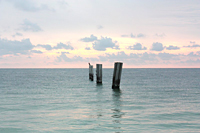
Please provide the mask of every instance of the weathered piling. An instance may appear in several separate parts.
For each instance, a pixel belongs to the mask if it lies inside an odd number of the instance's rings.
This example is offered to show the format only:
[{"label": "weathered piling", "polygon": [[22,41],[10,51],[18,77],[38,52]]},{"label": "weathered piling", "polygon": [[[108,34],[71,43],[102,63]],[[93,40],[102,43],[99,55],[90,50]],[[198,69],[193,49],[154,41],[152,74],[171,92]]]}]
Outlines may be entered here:
[{"label": "weathered piling", "polygon": [[112,88],[115,89],[119,89],[120,87],[120,83],[121,77],[122,67],[123,63],[119,62],[115,62],[114,67],[113,77]]},{"label": "weathered piling", "polygon": [[96,64],[96,83],[100,83],[101,85],[102,81],[102,64]]},{"label": "weathered piling", "polygon": [[90,65],[90,62],[89,64],[89,79],[93,81],[93,65]]}]

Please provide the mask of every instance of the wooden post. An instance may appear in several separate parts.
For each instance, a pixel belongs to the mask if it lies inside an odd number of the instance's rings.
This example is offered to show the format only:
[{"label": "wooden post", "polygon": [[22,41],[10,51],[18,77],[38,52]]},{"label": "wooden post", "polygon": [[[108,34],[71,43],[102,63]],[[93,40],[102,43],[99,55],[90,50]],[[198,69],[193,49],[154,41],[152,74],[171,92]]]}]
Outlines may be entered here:
[{"label": "wooden post", "polygon": [[112,88],[115,89],[119,89],[120,87],[120,81],[121,77],[122,67],[123,63],[119,62],[115,62],[114,66],[113,79]]},{"label": "wooden post", "polygon": [[89,64],[89,79],[93,81],[93,65],[90,65],[90,62]]},{"label": "wooden post", "polygon": [[98,83],[102,83],[102,64],[96,64],[96,82]]}]

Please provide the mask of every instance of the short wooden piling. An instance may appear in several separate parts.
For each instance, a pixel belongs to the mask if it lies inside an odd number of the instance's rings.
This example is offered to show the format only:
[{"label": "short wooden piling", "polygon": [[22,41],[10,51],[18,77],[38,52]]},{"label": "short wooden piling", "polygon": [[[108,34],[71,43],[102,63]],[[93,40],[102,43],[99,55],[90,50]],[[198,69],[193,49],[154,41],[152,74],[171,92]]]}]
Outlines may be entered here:
[{"label": "short wooden piling", "polygon": [[102,81],[102,64],[96,64],[96,83],[100,83],[101,85]]},{"label": "short wooden piling", "polygon": [[93,80],[93,65],[90,65],[90,62],[89,65],[89,78],[92,82]]},{"label": "short wooden piling", "polygon": [[122,67],[123,63],[119,62],[115,62],[114,66],[113,79],[112,88],[115,89],[119,89],[120,87],[120,83],[121,77]]}]

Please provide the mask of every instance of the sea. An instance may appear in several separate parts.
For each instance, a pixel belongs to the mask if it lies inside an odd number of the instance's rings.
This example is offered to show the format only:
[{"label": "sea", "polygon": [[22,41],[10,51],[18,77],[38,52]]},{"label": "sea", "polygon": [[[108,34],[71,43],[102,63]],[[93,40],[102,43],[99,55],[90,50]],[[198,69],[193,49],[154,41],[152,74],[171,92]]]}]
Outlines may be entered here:
[{"label": "sea", "polygon": [[89,69],[0,69],[0,133],[183,133],[196,133],[200,132],[200,68],[152,68],[135,68],[133,69],[123,68],[121,78],[120,89],[112,89],[112,85],[113,69],[103,68],[103,84],[96,84],[96,77],[94,73],[94,81],[89,80]]}]

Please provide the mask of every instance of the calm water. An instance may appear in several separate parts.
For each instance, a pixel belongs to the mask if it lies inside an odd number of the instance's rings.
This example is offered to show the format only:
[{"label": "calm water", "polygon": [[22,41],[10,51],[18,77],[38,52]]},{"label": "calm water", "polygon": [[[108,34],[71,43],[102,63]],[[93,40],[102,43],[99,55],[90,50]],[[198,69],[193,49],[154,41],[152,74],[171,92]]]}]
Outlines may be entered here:
[{"label": "calm water", "polygon": [[113,69],[103,69],[103,85],[96,85],[96,77],[93,82],[88,80],[88,69],[0,69],[0,133],[7,133],[52,132],[78,132],[83,133],[96,132],[103,133],[154,132],[200,132],[200,69],[123,69],[122,73],[121,86],[120,90],[111,90]]}]

